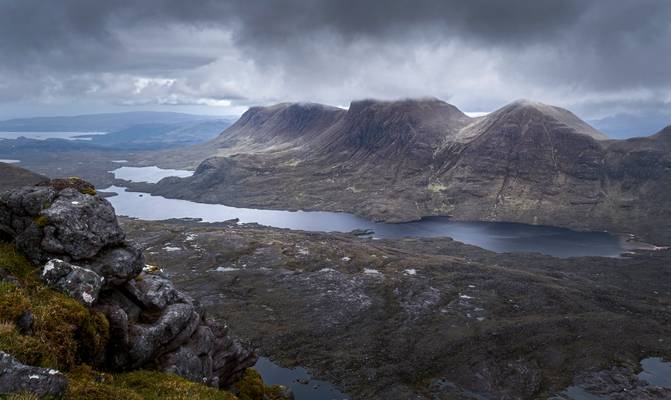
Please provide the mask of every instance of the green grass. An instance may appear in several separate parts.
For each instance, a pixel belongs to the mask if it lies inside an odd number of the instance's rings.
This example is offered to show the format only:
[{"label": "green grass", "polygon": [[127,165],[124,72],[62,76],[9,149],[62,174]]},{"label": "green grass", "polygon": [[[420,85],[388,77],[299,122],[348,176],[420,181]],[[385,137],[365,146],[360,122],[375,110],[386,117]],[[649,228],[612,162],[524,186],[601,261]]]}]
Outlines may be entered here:
[{"label": "green grass", "polygon": [[33,336],[21,336],[16,329],[7,331],[0,339],[0,349],[15,356],[21,362],[32,365],[66,370],[82,362],[91,362],[103,351],[108,340],[109,328],[106,318],[100,313],[90,310],[72,298],[50,289],[39,280],[36,273],[38,269],[31,265],[11,244],[0,244],[0,267],[19,279],[20,288],[6,282],[0,282],[0,321],[13,322],[27,310],[33,313]]},{"label": "green grass", "polygon": [[254,400],[258,399],[279,400],[283,399],[280,386],[269,387],[265,385],[261,377],[258,372],[252,369],[246,369],[242,378],[234,385],[238,392],[238,398],[241,400]]},{"label": "green grass", "polygon": [[136,400],[190,400],[195,399],[233,400],[237,397],[228,392],[209,387],[189,381],[176,375],[152,371],[142,370],[117,374],[103,373],[95,371],[84,364],[74,369],[67,374],[70,383],[66,399],[105,400],[121,399]]}]

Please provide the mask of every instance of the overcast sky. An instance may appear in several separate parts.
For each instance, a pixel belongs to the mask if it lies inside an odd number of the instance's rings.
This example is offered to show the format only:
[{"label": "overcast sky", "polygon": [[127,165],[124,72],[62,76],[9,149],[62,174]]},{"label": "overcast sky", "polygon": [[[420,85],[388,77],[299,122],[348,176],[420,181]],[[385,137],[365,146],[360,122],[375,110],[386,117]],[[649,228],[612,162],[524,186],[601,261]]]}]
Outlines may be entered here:
[{"label": "overcast sky", "polygon": [[249,105],[289,101],[310,101],[345,106],[353,99],[436,96],[468,112],[488,112],[518,98],[529,98],[569,108],[587,120],[623,113],[664,118],[671,114],[671,0],[463,0],[201,0],[102,0],[0,0],[0,119],[20,116],[139,110],[186,111],[213,114],[238,114]]}]

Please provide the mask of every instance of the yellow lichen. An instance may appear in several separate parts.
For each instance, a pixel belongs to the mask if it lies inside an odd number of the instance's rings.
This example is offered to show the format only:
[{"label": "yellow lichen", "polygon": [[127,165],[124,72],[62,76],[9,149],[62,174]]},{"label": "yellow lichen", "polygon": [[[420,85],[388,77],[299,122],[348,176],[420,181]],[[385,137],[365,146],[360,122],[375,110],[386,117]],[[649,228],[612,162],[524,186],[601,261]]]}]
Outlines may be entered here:
[{"label": "yellow lichen", "polygon": [[440,193],[440,192],[445,190],[449,188],[448,187],[442,184],[438,183],[432,183],[428,185],[427,188],[430,192],[436,193]]}]

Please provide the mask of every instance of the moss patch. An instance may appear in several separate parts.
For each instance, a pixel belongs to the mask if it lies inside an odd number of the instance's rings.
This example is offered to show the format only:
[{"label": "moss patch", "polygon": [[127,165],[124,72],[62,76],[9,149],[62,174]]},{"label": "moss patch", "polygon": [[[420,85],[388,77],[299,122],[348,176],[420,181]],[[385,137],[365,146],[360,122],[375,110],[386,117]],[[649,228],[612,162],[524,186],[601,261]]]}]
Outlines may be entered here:
[{"label": "moss patch", "polygon": [[35,273],[38,269],[26,260],[26,259],[21,253],[17,251],[16,247],[7,243],[0,242],[0,268],[17,278],[23,281],[34,278]]},{"label": "moss patch", "polygon": [[74,399],[109,400],[117,399],[140,400],[186,400],[201,399],[224,400],[235,400],[236,398],[233,394],[189,381],[176,375],[151,371],[142,370],[118,374],[112,374],[96,372],[84,364],[67,374],[70,383],[66,399]]},{"label": "moss patch", "polygon": [[39,279],[36,273],[38,269],[34,267],[10,244],[0,244],[0,267],[19,279],[20,287],[4,282],[0,282],[0,321],[15,322],[27,309],[33,313],[33,336],[22,336],[15,329],[0,337],[0,349],[13,355],[20,361],[27,364],[66,370],[81,362],[90,362],[103,352],[108,339],[109,327],[107,320],[103,315],[88,309],[72,298],[48,288]]},{"label": "moss patch", "polygon": [[81,193],[91,195],[95,195],[96,191],[94,186],[88,182],[78,177],[70,177],[66,179],[52,179],[48,184],[58,191],[68,188],[73,188],[77,190]]},{"label": "moss patch", "polygon": [[48,223],[49,221],[47,217],[43,215],[39,215],[41,216],[36,217],[34,221],[35,221],[36,225],[41,228],[45,227]]},{"label": "moss patch", "polygon": [[39,400],[39,398],[37,395],[30,393],[21,393],[17,394],[11,394],[6,397],[7,400]]},{"label": "moss patch", "polygon": [[277,386],[267,387],[258,372],[253,369],[249,368],[245,370],[242,379],[234,385],[238,393],[239,400],[254,400],[258,399],[279,400],[284,399],[281,387]]},{"label": "moss patch", "polygon": [[30,303],[26,295],[21,288],[17,287],[10,283],[6,282],[0,282],[0,320],[13,322],[19,318],[24,312],[30,308]]}]

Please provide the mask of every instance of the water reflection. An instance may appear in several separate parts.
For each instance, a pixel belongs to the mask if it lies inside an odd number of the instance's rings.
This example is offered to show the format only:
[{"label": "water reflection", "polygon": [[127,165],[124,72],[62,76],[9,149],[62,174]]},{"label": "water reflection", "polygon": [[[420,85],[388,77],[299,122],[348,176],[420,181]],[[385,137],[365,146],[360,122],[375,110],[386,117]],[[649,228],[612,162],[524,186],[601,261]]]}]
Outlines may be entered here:
[{"label": "water reflection", "polygon": [[24,137],[28,139],[40,140],[53,139],[80,140],[92,140],[88,136],[105,134],[105,132],[52,132],[48,131],[42,132],[20,132],[0,131],[0,139],[17,139],[21,137]]},{"label": "water reflection", "polygon": [[[113,171],[115,178],[126,180],[132,182],[141,182],[156,183],[162,179],[168,177],[188,177],[193,175],[193,171],[169,169],[162,169],[155,166],[149,167],[121,167]],[[126,160],[118,160],[112,162],[126,162]]]},{"label": "water reflection", "polygon": [[330,383],[312,378],[310,374],[303,367],[289,368],[283,368],[264,357],[260,357],[254,367],[259,373],[267,385],[282,385],[291,389],[294,395],[295,400],[338,400],[349,399],[349,397],[343,393]]}]

